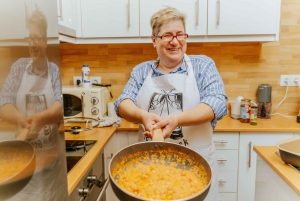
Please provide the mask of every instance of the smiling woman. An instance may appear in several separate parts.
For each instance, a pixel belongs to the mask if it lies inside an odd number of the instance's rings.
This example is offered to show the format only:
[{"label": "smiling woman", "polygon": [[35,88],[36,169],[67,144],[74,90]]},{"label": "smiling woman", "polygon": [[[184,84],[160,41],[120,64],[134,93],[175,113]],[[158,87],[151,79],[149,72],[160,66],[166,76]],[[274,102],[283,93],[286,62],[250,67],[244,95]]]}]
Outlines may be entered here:
[{"label": "smiling woman", "polygon": [[198,153],[203,155],[207,160],[212,168],[213,175],[210,190],[205,200],[212,201],[218,201],[217,165],[215,155],[215,148],[212,142],[212,134],[218,120],[227,114],[226,96],[223,82],[212,59],[203,55],[186,55],[188,35],[186,32],[185,21],[185,16],[177,9],[171,7],[167,7],[153,14],[150,21],[152,32],[151,38],[153,46],[156,50],[158,56],[158,60],[144,62],[136,66],[132,71],[131,76],[124,89],[121,95],[115,102],[115,109],[117,114],[129,121],[140,123],[139,136],[139,141],[151,141],[153,128],[162,128],[163,135],[166,141],[173,142],[193,149]]}]

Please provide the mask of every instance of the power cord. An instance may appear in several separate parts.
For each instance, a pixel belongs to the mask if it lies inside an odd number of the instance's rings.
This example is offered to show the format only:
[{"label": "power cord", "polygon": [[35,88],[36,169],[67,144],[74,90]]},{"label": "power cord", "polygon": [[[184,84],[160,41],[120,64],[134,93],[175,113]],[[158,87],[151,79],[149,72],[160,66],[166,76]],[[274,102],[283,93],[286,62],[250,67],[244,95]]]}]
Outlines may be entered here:
[{"label": "power cord", "polygon": [[[286,86],[286,91],[284,97],[275,107],[272,111],[272,112],[276,110],[283,102],[286,98],[287,96],[289,84],[289,82],[288,78],[285,78],[284,82],[286,83],[287,87]],[[284,115],[280,113],[274,113],[270,115],[274,116],[278,116],[276,115],[282,116],[288,118],[293,118],[296,116],[292,116]]]}]

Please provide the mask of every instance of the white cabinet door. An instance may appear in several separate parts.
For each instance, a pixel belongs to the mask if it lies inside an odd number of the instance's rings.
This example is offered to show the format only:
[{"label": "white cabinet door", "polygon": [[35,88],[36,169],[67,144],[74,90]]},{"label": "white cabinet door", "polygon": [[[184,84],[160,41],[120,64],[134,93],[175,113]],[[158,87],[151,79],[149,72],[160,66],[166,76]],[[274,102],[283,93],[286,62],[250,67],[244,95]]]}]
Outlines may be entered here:
[{"label": "white cabinet door", "polygon": [[76,37],[77,36],[78,37],[82,36],[81,31],[81,26],[80,0],[57,0],[58,10],[58,25],[59,33],[61,33],[65,35]]},{"label": "white cabinet door", "polygon": [[258,156],[257,159],[256,183],[255,188],[255,201],[299,201],[300,199],[300,195],[299,195],[280,177],[262,158]]},{"label": "white cabinet door", "polygon": [[57,1],[53,0],[31,0],[31,10],[30,15],[31,13],[31,12],[38,8],[39,9],[44,13],[47,19],[48,28],[47,29],[47,37],[50,38],[57,38],[58,36],[58,32],[57,15],[58,17],[57,8]]},{"label": "white cabinet door", "polygon": [[138,0],[81,0],[82,36],[83,38],[104,37],[139,37],[139,4]]},{"label": "white cabinet door", "polygon": [[8,40],[18,42],[19,45],[27,45],[27,42],[23,39],[28,36],[28,29],[27,20],[34,10],[39,9],[45,14],[47,21],[48,28],[47,29],[47,38],[58,38],[57,12],[57,2],[52,0],[0,0],[0,40]]},{"label": "white cabinet door", "polygon": [[140,37],[150,37],[152,33],[150,23],[150,19],[153,14],[157,11],[167,6],[171,6],[176,8],[182,12],[186,15],[186,32],[191,36],[202,35],[206,35],[207,13],[207,0],[140,0]]},{"label": "white cabinet door", "polygon": [[274,146],[278,141],[289,138],[293,137],[293,133],[265,133],[249,132],[245,133],[241,132],[240,135],[239,158],[238,182],[238,201],[254,201],[255,189],[256,168],[257,154],[253,150],[254,145],[270,146]]},{"label": "white cabinet door", "polygon": [[24,39],[27,35],[28,37],[28,31],[26,25],[26,8],[28,11],[28,3],[24,0],[17,1],[15,0],[1,0],[0,3],[0,40],[19,39]]},{"label": "white cabinet door", "polygon": [[256,34],[254,35],[265,34],[275,34],[279,32],[280,12],[281,0],[208,0],[208,35],[249,35]]}]

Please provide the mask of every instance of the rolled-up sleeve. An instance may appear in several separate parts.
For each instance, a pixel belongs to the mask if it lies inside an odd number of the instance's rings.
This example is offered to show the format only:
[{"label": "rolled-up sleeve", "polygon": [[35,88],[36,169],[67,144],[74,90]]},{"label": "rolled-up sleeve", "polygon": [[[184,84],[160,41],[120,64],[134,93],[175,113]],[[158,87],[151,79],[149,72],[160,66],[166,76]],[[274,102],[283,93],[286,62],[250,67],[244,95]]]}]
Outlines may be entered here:
[{"label": "rolled-up sleeve", "polygon": [[119,105],[123,100],[128,99],[132,100],[137,106],[137,96],[145,80],[148,75],[150,70],[154,68],[157,64],[156,61],[147,61],[142,63],[141,63],[134,67],[132,71],[129,79],[123,90],[122,89],[122,94],[118,97],[114,104],[114,108],[116,112],[116,114],[120,117],[118,110]]},{"label": "rolled-up sleeve", "polygon": [[202,62],[199,62],[199,66],[195,68],[196,73],[195,74],[199,90],[200,96],[200,102],[209,105],[212,109],[214,113],[215,117],[213,121],[211,123],[213,128],[215,128],[217,121],[222,119],[228,112],[226,102],[228,98],[225,92],[225,89],[223,81],[217,69],[213,60],[207,57],[204,57]]}]

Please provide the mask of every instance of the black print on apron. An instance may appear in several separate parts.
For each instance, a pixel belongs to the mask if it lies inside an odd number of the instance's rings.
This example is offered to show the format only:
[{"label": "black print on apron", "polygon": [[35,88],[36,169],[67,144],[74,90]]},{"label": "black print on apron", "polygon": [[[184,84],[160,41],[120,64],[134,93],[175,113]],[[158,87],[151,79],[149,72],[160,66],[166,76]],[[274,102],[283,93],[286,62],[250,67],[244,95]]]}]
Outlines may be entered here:
[{"label": "black print on apron", "polygon": [[[171,114],[175,114],[179,112],[182,112],[183,108],[183,101],[182,93],[176,93],[172,92],[176,89],[173,89],[169,92],[164,91],[166,90],[161,90],[162,93],[153,93],[150,100],[148,108],[148,112],[151,112],[159,115],[160,116],[166,116]],[[182,127],[177,127],[172,133],[170,137],[172,139],[177,140],[183,138]]]}]

